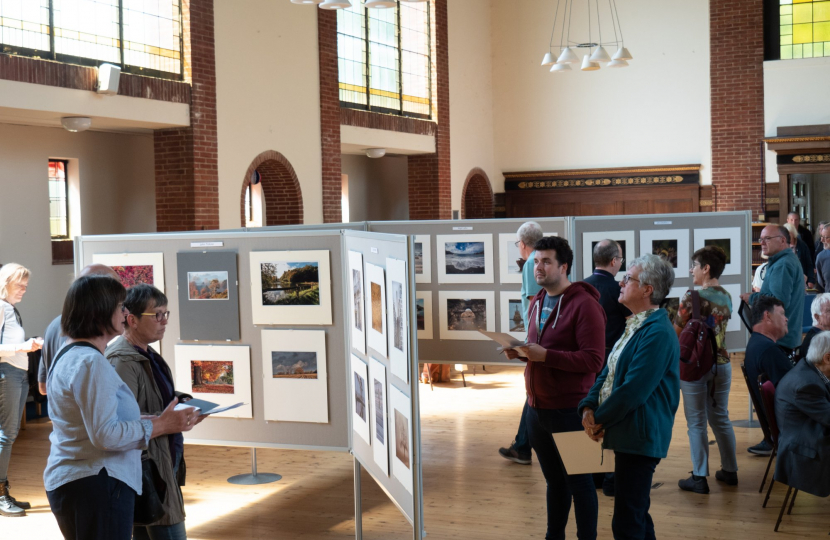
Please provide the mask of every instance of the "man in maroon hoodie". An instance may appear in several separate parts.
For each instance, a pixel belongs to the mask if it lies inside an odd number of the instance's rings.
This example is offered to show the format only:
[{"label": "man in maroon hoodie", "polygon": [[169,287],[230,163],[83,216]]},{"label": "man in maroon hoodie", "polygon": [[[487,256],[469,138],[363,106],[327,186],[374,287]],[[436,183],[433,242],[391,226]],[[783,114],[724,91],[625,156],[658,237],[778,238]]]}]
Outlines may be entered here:
[{"label": "man in maroon hoodie", "polygon": [[[552,434],[560,432],[580,431],[583,427],[576,406],[588,393],[603,366],[605,345],[604,341],[606,316],[600,304],[598,291],[584,282],[570,282],[568,276],[573,260],[573,252],[565,239],[558,237],[545,237],[535,245],[534,272],[536,281],[542,288],[529,305],[527,346],[520,348],[526,362],[525,381],[529,407],[527,418],[531,446],[535,451],[547,483],[547,507],[548,521],[546,539],[564,539],[572,499],[574,503],[578,539],[591,540],[596,539],[598,504],[595,486],[590,474],[570,475],[566,473]],[[506,350],[508,358],[515,358],[520,354],[513,350]]]}]

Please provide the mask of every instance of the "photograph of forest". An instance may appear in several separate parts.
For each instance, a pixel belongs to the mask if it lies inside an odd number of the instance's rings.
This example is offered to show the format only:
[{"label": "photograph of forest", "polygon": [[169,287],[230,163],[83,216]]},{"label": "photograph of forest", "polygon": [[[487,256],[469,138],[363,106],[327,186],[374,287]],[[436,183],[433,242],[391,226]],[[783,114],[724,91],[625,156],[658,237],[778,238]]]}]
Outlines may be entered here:
[{"label": "photograph of forest", "polygon": [[191,361],[191,380],[192,392],[199,393],[234,394],[234,384],[233,363],[226,361]]},{"label": "photograph of forest", "polygon": [[262,293],[262,305],[266,306],[279,305],[291,305],[316,306],[320,305],[320,296],[318,262],[291,262],[279,261],[275,262],[261,263],[260,270]]},{"label": "photograph of forest", "polygon": [[212,271],[210,272],[187,272],[188,278],[189,300],[228,300],[228,271]]},{"label": "photograph of forest", "polygon": [[129,288],[135,285],[142,284],[154,285],[153,272],[153,265],[135,265],[133,266],[113,266],[111,267],[118,276],[125,288]]},{"label": "photograph of forest", "polygon": [[318,373],[316,352],[300,352],[272,351],[271,355],[272,359],[272,378],[305,379],[317,379]]}]

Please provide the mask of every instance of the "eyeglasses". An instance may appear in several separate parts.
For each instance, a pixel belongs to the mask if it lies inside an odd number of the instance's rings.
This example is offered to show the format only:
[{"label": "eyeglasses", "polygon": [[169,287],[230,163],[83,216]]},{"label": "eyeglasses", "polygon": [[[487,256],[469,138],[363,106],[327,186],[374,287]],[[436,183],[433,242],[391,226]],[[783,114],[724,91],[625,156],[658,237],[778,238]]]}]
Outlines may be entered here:
[{"label": "eyeglasses", "polygon": [[142,313],[139,315],[146,316],[150,316],[154,317],[157,322],[167,321],[170,315],[170,311],[164,311],[166,312],[146,313]]},{"label": "eyeglasses", "polygon": [[516,240],[518,241],[514,242],[514,245],[518,248],[521,246],[519,245],[523,242],[520,240]]},{"label": "eyeglasses", "polygon": [[782,235],[777,235],[779,236],[769,236],[765,237],[763,236],[759,238],[760,243],[766,243],[771,240],[777,238],[786,238]]},{"label": "eyeglasses", "polygon": [[627,285],[630,281],[635,281],[639,283],[641,283],[639,279],[634,278],[628,274],[627,274],[622,278],[621,282],[623,285]]},{"label": "eyeglasses", "polygon": [[624,262],[625,260],[625,258],[621,256],[616,256],[612,258],[615,259],[620,259],[621,262]]}]

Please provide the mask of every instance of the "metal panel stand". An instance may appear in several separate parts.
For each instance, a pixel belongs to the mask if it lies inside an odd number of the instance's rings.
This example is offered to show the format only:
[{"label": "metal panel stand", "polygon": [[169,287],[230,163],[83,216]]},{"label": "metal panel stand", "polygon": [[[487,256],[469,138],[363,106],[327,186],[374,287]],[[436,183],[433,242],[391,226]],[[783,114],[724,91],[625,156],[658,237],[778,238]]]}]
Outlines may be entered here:
[{"label": "metal panel stand", "polygon": [[355,540],[362,540],[362,514],[361,491],[361,466],[357,458],[353,456],[354,470],[354,490],[355,512]]},{"label": "metal panel stand", "polygon": [[750,399],[748,415],[748,420],[740,420],[732,421],[732,425],[735,427],[749,428],[760,427],[759,425],[753,425],[753,407]]},{"label": "metal panel stand", "polygon": [[279,474],[269,473],[258,473],[257,468],[257,452],[256,448],[251,448],[251,456],[252,472],[249,474],[241,474],[230,477],[227,481],[230,483],[238,485],[255,485],[271,483],[279,480],[283,477]]}]

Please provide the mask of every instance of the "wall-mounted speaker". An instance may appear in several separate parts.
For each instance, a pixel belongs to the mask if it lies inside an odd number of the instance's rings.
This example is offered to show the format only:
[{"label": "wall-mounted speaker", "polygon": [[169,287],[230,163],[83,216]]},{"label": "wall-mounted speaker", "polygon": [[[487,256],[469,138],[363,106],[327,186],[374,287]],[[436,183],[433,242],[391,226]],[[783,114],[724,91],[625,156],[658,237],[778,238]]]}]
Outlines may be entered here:
[{"label": "wall-mounted speaker", "polygon": [[105,63],[98,67],[98,78],[97,93],[107,95],[116,95],[118,91],[121,69],[120,67],[115,65]]}]

